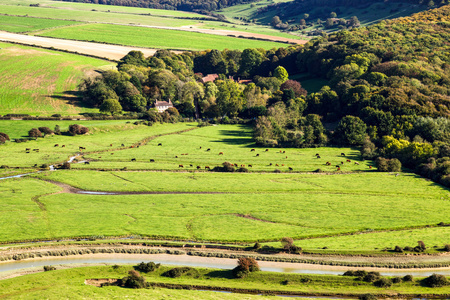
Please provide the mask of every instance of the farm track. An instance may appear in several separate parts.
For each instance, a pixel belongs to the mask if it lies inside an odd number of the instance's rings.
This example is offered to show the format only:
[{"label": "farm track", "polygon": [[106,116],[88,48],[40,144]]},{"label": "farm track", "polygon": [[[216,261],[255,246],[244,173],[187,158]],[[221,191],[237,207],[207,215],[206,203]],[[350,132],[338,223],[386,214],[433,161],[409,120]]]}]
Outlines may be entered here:
[{"label": "farm track", "polygon": [[51,38],[12,33],[0,31],[0,41],[9,42],[32,46],[36,46],[46,48],[53,48],[78,54],[86,55],[105,59],[118,61],[132,50],[137,50],[142,52],[146,57],[151,56],[158,50],[156,49],[144,48],[97,43]]}]

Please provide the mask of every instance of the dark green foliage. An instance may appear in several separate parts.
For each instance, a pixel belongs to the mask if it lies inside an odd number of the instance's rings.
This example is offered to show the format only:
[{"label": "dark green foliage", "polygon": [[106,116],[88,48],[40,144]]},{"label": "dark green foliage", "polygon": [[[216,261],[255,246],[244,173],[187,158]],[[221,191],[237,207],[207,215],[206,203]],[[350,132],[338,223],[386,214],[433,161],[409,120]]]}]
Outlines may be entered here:
[{"label": "dark green foliage", "polygon": [[373,284],[378,287],[386,288],[391,287],[393,283],[391,279],[383,277],[375,281],[374,282]]},{"label": "dark green foliage", "polygon": [[233,164],[228,162],[225,162],[221,165],[223,166],[217,166],[212,169],[213,172],[234,172],[235,170],[235,166]]},{"label": "dark green foliage", "polygon": [[28,131],[28,136],[31,137],[35,138],[39,137],[43,137],[42,136],[41,130],[40,132],[39,129],[36,128],[32,128],[32,129]]},{"label": "dark green foliage", "polygon": [[54,133],[50,128],[46,127],[39,127],[38,130],[45,135],[52,134]]},{"label": "dark green foliage", "polygon": [[154,262],[150,262],[146,263],[142,262],[136,266],[134,266],[134,269],[137,271],[147,273],[152,272],[159,268],[160,266],[160,264],[155,264]]},{"label": "dark green foliage", "polygon": [[449,252],[450,252],[450,244],[446,244],[443,248],[444,251]]},{"label": "dark green foliage", "polygon": [[45,272],[50,271],[56,270],[57,269],[53,266],[51,266],[47,265],[43,267],[43,268]]},{"label": "dark green foliage", "polygon": [[66,162],[63,163],[61,167],[61,169],[71,169],[71,163],[70,163],[66,161]]},{"label": "dark green foliage", "polygon": [[381,277],[380,273],[378,272],[370,272],[362,278],[363,281],[368,282],[373,282],[378,281]]},{"label": "dark green foliage", "polygon": [[347,116],[342,118],[338,125],[335,133],[338,139],[344,144],[357,145],[363,144],[366,134],[366,125],[360,118],[353,116]]},{"label": "dark green foliage", "polygon": [[378,171],[387,172],[400,172],[402,167],[401,162],[397,159],[396,158],[392,159],[387,159],[380,157],[378,157],[376,161],[376,164]]},{"label": "dark green foliage", "polygon": [[443,275],[438,274],[434,274],[422,280],[422,284],[428,287],[432,287],[432,288],[445,286],[449,284],[449,282],[447,278]]},{"label": "dark green foliage", "polygon": [[178,267],[167,271],[160,275],[167,277],[174,278],[175,278],[179,277],[187,273],[194,274],[198,272],[195,268],[187,267]]},{"label": "dark green foliage", "polygon": [[249,273],[259,271],[259,266],[257,262],[254,258],[246,257],[242,257],[238,259],[238,265],[237,267],[233,269],[233,275],[237,278],[241,278],[246,277]]},{"label": "dark green foliage", "polygon": [[402,278],[400,277],[394,277],[393,276],[392,281],[394,284],[399,283],[403,282],[402,281]]},{"label": "dark green foliage", "polygon": [[134,270],[130,270],[127,276],[122,279],[122,286],[129,288],[138,289],[147,287],[147,284],[144,277],[139,274],[140,273]]},{"label": "dark green foliage", "polygon": [[357,298],[360,300],[377,300],[376,296],[372,294],[364,294],[362,295],[361,295]]},{"label": "dark green foliage", "polygon": [[403,250],[400,246],[396,245],[394,249],[394,252],[402,253],[403,251]]},{"label": "dark green foliage", "polygon": [[405,282],[409,282],[413,281],[413,276],[411,275],[406,275],[401,279]]}]

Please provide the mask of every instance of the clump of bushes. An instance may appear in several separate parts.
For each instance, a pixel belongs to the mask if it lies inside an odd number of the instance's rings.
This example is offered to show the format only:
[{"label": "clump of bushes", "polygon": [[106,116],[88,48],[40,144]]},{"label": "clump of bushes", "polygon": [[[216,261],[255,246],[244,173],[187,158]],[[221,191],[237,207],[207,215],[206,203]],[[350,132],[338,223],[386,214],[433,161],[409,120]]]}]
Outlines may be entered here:
[{"label": "clump of bushes", "polygon": [[68,162],[64,162],[61,167],[61,169],[71,169],[71,164]]},{"label": "clump of bushes", "polygon": [[359,296],[359,300],[377,300],[376,296],[372,294],[364,294]]},{"label": "clump of bushes", "polygon": [[35,138],[42,137],[42,133],[39,129],[35,128],[32,128],[32,129],[28,131],[28,136],[31,137]]},{"label": "clump of bushes", "polygon": [[381,158],[383,157],[378,157],[376,161],[376,166],[379,171],[386,172],[400,172],[401,170],[402,165],[400,161],[399,160],[395,158],[391,159]]},{"label": "clump of bushes", "polygon": [[56,270],[57,269],[53,266],[45,265],[43,268],[45,272],[50,271]]},{"label": "clump of bushes", "polygon": [[405,282],[412,282],[413,280],[413,276],[411,275],[406,275],[401,279]]},{"label": "clump of bushes", "polygon": [[176,267],[178,268],[174,268],[163,273],[162,276],[173,278],[176,278],[188,273],[193,274],[195,274],[199,272],[195,269],[190,267]]},{"label": "clump of bushes", "polygon": [[221,165],[223,166],[217,166],[212,169],[212,171],[217,172],[234,172],[235,170],[235,168],[233,164],[229,162],[225,162]]},{"label": "clump of bushes", "polygon": [[160,264],[155,264],[154,262],[150,262],[146,263],[142,262],[133,268],[137,271],[138,271],[146,273],[152,272],[159,268],[160,266]]},{"label": "clump of bushes", "polygon": [[373,283],[375,286],[385,288],[391,287],[393,283],[391,279],[383,277],[381,277]]},{"label": "clump of bushes", "polygon": [[289,237],[283,237],[281,241],[282,246],[284,251],[288,252],[289,253],[299,253],[302,249],[302,248],[295,245],[293,239]]},{"label": "clump of bushes", "polygon": [[9,136],[5,133],[0,132],[0,144],[4,143],[5,142],[10,140]]},{"label": "clump of bushes", "polygon": [[254,258],[246,257],[242,257],[238,259],[238,266],[233,269],[233,275],[237,278],[242,278],[246,277],[249,273],[259,271],[259,266],[257,262]]},{"label": "clump of bushes", "polygon": [[45,135],[49,135],[54,133],[50,128],[46,127],[39,127],[38,130]]},{"label": "clump of bushes", "polygon": [[447,252],[450,252],[450,244],[446,244],[445,246],[444,244],[443,250]]},{"label": "clump of bushes", "polygon": [[370,272],[362,278],[363,281],[368,282],[375,282],[382,278],[379,272]]},{"label": "clump of bushes", "polygon": [[422,282],[425,286],[434,288],[435,287],[440,287],[448,285],[449,283],[448,279],[443,275],[438,274],[434,274],[422,280]]},{"label": "clump of bushes", "polygon": [[77,135],[81,135],[85,134],[89,132],[89,130],[88,128],[81,125],[75,124],[69,126],[69,133],[74,136]]},{"label": "clump of bushes", "polygon": [[140,273],[134,270],[130,270],[128,274],[130,274],[129,275],[121,279],[121,286],[129,288],[138,289],[147,287],[148,285],[146,282],[144,277],[140,275]]}]

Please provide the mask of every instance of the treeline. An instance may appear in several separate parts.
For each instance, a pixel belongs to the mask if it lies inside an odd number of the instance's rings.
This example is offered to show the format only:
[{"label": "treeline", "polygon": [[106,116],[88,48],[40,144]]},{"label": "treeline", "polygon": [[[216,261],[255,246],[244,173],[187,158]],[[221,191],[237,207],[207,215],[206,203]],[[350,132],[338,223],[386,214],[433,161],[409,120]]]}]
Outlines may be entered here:
[{"label": "treeline", "polygon": [[249,3],[255,0],[177,0],[179,1],[171,0],[62,0],[69,2],[78,2],[87,3],[108,5],[125,6],[146,8],[159,9],[173,10],[194,11],[205,11],[209,12],[224,8],[226,7],[244,3]]},{"label": "treeline", "polygon": [[[114,99],[125,110],[146,112],[156,100],[171,100],[179,113],[186,117],[228,120],[232,118],[255,119],[255,139],[260,145],[306,147],[330,144],[362,145],[362,155],[367,158],[382,157],[399,160],[405,165],[439,182],[450,185],[450,127],[448,119],[450,112],[450,43],[450,6],[391,21],[384,21],[376,25],[344,31],[313,40],[303,46],[267,50],[259,49],[189,52],[177,55],[161,49],[152,57],[145,58],[140,52],[131,52],[120,61],[117,71],[107,71],[99,78],[86,80],[80,85],[85,101],[94,106],[101,107],[106,99]],[[306,73],[329,82],[318,91],[307,94],[298,81],[288,79],[288,74]]]}]

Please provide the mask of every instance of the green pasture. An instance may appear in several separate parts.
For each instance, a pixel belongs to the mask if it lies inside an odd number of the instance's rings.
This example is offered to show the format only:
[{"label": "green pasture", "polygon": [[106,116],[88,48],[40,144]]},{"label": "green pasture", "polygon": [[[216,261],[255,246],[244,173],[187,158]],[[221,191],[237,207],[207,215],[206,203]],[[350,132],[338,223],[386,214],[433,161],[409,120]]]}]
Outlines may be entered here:
[{"label": "green pasture", "polygon": [[[167,26],[176,27],[197,24],[198,20],[181,19],[167,18],[165,17],[144,15],[111,13],[112,12],[66,9],[58,9],[46,7],[33,7],[27,6],[9,5],[5,3],[5,0],[0,1],[0,10],[3,14],[19,16],[24,16],[42,18],[52,18],[62,20],[69,20],[83,22],[92,22],[92,21],[105,23],[128,24],[138,24],[152,26]],[[107,6],[100,5],[100,8],[106,8]]]},{"label": "green pasture", "polygon": [[[122,298],[133,299],[270,299],[282,299],[282,297],[240,294],[233,294],[191,290],[173,290],[159,288],[141,289],[129,289],[111,286],[100,288],[84,284],[86,279],[109,278],[119,279],[127,276],[128,271],[134,269],[129,265],[123,265],[116,268],[109,266],[101,266],[64,269],[48,272],[42,272],[0,281],[0,297],[5,297],[9,299],[28,299],[32,298],[59,299],[65,298],[76,299],[85,299],[89,298],[102,299]],[[400,282],[389,288],[377,288],[371,283],[356,281],[354,277],[350,277],[327,275],[311,275],[287,274],[261,271],[250,273],[247,277],[240,279],[234,279],[231,270],[195,268],[195,271],[177,278],[169,278],[160,275],[174,266],[162,266],[154,272],[142,274],[148,282],[187,285],[197,285],[221,288],[254,289],[269,292],[274,290],[279,291],[301,292],[311,294],[318,293],[341,294],[363,294],[367,293],[388,295],[393,294],[425,294],[438,296],[450,293],[450,287],[430,288],[420,286],[421,277],[410,282]]]},{"label": "green pasture", "polygon": [[[177,135],[160,137],[137,149],[128,149],[112,154],[104,155],[100,153],[89,153],[83,156],[91,161],[89,165],[73,165],[74,168],[103,169],[121,169],[125,167],[129,170],[137,169],[150,170],[184,170],[195,171],[199,165],[201,170],[205,170],[206,165],[210,167],[219,166],[224,162],[230,162],[239,166],[243,165],[250,171],[257,171],[272,172],[277,169],[283,172],[288,172],[290,166],[296,172],[312,172],[320,168],[323,172],[336,172],[336,165],[340,166],[341,172],[358,171],[370,171],[369,166],[373,163],[369,161],[362,161],[358,149],[326,147],[322,148],[307,148],[303,149],[289,148],[272,148],[268,149],[259,147],[255,144],[252,135],[252,130],[251,126],[235,125],[218,125],[205,127]],[[320,154],[320,160],[314,154]],[[326,162],[330,162],[331,166],[326,166]],[[345,153],[345,157],[341,157],[341,153]],[[132,157],[137,161],[131,162]],[[151,158],[156,162],[150,162]]]},{"label": "green pasture", "polygon": [[189,50],[220,49],[218,50],[229,49],[263,48],[268,49],[275,47],[284,47],[287,45],[281,43],[252,40],[192,32],[163,29],[129,26],[102,24],[87,24],[85,25],[75,26],[41,31],[38,35],[42,36],[87,41],[91,41],[115,44],[154,48],[161,48]]},{"label": "green pasture", "polygon": [[50,115],[54,113],[71,114],[77,114],[83,112],[98,112],[98,109],[84,107],[78,103],[78,99],[74,94],[77,90],[77,86],[86,73],[99,69],[115,68],[110,62],[98,59],[60,52],[4,43],[0,43],[0,71],[2,75],[0,81],[0,114],[19,113]]},{"label": "green pasture", "polygon": [[[184,123],[149,126],[141,125],[127,124],[125,120],[121,120],[122,125],[115,121],[111,122],[112,126],[100,126],[96,127],[94,121],[85,123],[91,128],[89,133],[85,135],[74,136],[64,135],[53,135],[22,143],[8,142],[4,145],[0,145],[0,165],[6,165],[10,167],[31,167],[35,164],[46,164],[61,163],[67,160],[69,156],[79,153],[79,147],[85,147],[87,151],[107,151],[121,148],[125,148],[146,138],[162,134],[166,134],[188,129],[196,126],[189,123]],[[69,124],[86,124],[81,121],[73,121],[69,122],[60,122],[66,126]],[[57,122],[51,121],[43,121],[41,126],[52,125]],[[39,149],[39,152],[32,151],[26,154],[26,148],[35,149]],[[101,125],[109,122],[99,121]],[[32,121],[31,124],[35,125],[37,121]],[[15,121],[1,121],[4,122],[17,122]]]},{"label": "green pasture", "polygon": [[[44,0],[39,0],[39,8],[48,8],[69,10],[76,11],[92,11],[116,13],[141,15],[164,16],[190,18],[208,18],[208,16],[190,12],[170,10],[156,9],[109,5],[101,5],[85,3]],[[29,7],[30,4],[35,4],[36,2],[32,0],[0,0],[0,4]]]},{"label": "green pasture", "polygon": [[66,21],[61,20],[43,19],[37,18],[21,17],[0,15],[0,30],[9,32],[20,33],[51,28],[62,26],[67,26],[71,25],[78,24],[78,22]]}]

